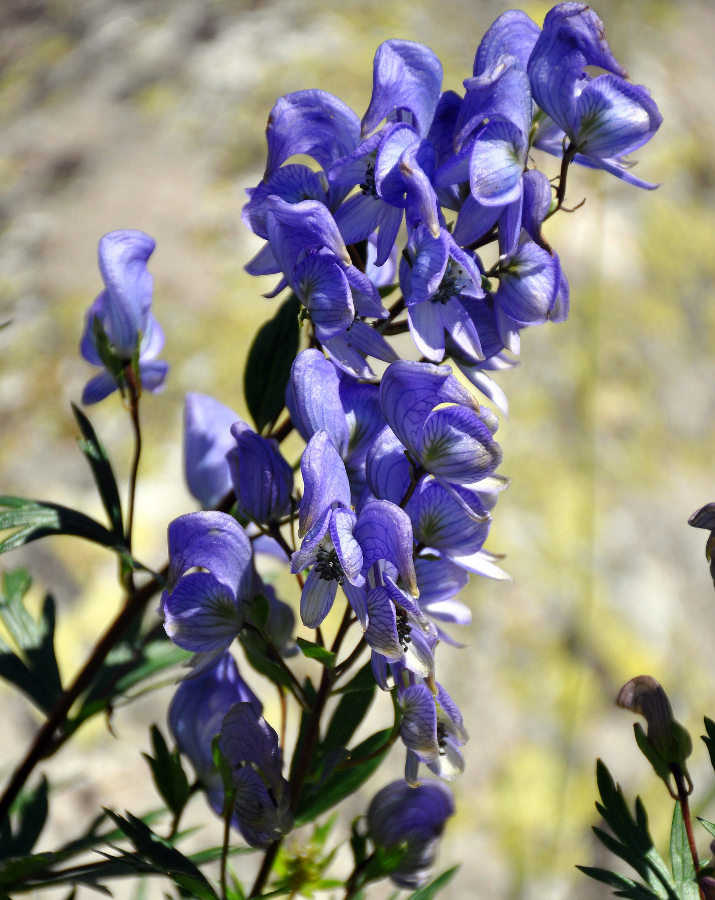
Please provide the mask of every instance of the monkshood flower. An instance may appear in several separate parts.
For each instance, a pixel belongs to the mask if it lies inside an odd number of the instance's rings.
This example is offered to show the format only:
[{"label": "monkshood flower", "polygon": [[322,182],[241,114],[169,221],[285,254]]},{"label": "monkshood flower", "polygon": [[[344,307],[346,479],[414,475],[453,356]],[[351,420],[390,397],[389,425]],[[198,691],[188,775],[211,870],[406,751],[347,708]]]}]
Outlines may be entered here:
[{"label": "monkshood flower", "polygon": [[410,332],[420,352],[432,362],[441,362],[445,352],[445,334],[449,335],[451,342],[458,347],[462,356],[475,363],[483,357],[479,335],[467,308],[471,302],[484,296],[478,265],[468,252],[460,249],[447,230],[441,227],[435,237],[425,226],[419,226],[412,235],[400,263],[400,285],[407,307]]},{"label": "monkshood flower", "polygon": [[434,774],[448,781],[456,779],[464,770],[464,761],[460,748],[468,739],[460,711],[444,688],[437,683],[434,690],[423,683],[413,683],[406,687],[398,686],[398,695],[403,714],[400,729],[400,736],[408,751],[405,776],[408,782],[417,784],[419,764],[424,762]]},{"label": "monkshood flower", "polygon": [[[164,626],[168,635],[178,646],[201,655],[196,662],[199,670],[227,649],[240,630],[243,619],[241,605],[249,598],[253,577],[252,550],[250,542],[241,526],[229,515],[219,512],[198,512],[184,515],[172,521],[168,527],[169,567],[167,587],[162,596]],[[188,571],[198,568],[206,571]]]},{"label": "monkshood flower", "polygon": [[119,230],[108,233],[100,240],[98,253],[99,267],[105,287],[88,310],[80,346],[81,355],[92,365],[104,367],[105,371],[90,379],[83,391],[82,400],[85,404],[98,402],[125,384],[125,368],[133,365],[139,388],[157,392],[162,386],[168,371],[168,363],[156,359],[164,344],[163,332],[150,310],[153,288],[153,279],[146,265],[155,247],[155,241],[148,235],[138,230]]},{"label": "monkshood flower", "polygon": [[193,392],[186,394],[184,412],[184,461],[186,481],[190,491],[201,503],[204,508],[215,507],[231,490],[231,478],[225,454],[235,445],[230,429],[232,424],[239,420],[239,416],[231,409],[210,396]]},{"label": "monkshood flower", "polygon": [[499,275],[499,286],[494,296],[494,307],[499,335],[505,346],[514,353],[519,351],[519,330],[524,327],[541,324],[550,319],[557,321],[565,319],[568,313],[569,289],[557,254],[551,254],[530,240],[519,246],[514,254],[501,263]]},{"label": "monkshood flower", "polygon": [[[242,678],[232,657],[227,652],[213,665],[196,676],[180,683],[170,705],[168,716],[169,726],[180,751],[189,758],[205,791],[210,805],[218,815],[222,815],[225,799],[222,779],[214,764],[212,742],[219,734],[221,749],[236,773],[236,800],[232,815],[232,824],[252,846],[263,847],[289,829],[291,823],[287,811],[287,786],[280,772],[280,757],[274,732],[262,717],[262,704]],[[249,766],[253,775],[240,774]],[[241,733],[236,741],[237,727]]]},{"label": "monkshood flower", "polygon": [[293,486],[293,471],[281,455],[276,441],[263,438],[241,420],[231,425],[230,432],[234,446],[227,452],[226,457],[240,513],[257,524],[269,525],[277,522],[290,511]]},{"label": "monkshood flower", "polygon": [[272,194],[266,201],[268,239],[279,269],[285,276],[273,293],[289,285],[309,313],[318,339],[323,343],[343,335],[353,323],[356,311],[361,316],[382,317],[386,315],[377,290],[371,280],[352,264],[343,239],[329,210],[322,204],[311,199],[291,204]]},{"label": "monkshood flower", "polygon": [[365,482],[365,460],[376,434],[385,425],[379,401],[379,389],[377,385],[358,382],[353,378],[341,376],[333,363],[317,350],[310,349],[300,352],[294,361],[286,391],[286,404],[296,429],[307,442],[320,430],[326,430],[344,462],[352,491],[353,505],[357,508]]},{"label": "monkshood flower", "polygon": [[254,847],[265,848],[292,829],[293,821],[290,811],[290,799],[289,786],[282,774],[282,758],[277,734],[249,701],[232,705],[222,723],[219,744],[221,751],[231,767],[234,793],[233,818],[247,843]]},{"label": "monkshood flower", "polygon": [[[419,475],[432,474],[450,491],[454,485],[475,486],[494,471],[501,460],[501,450],[492,437],[498,423],[492,411],[478,405],[472,396],[452,375],[450,367],[401,360],[389,365],[383,376],[380,389],[381,406],[388,425],[409,453]],[[370,454],[368,460],[368,478],[370,465]]]},{"label": "monkshood flower", "polygon": [[430,878],[437,854],[439,841],[447,819],[454,814],[454,803],[450,789],[443,782],[431,781],[412,787],[403,780],[398,780],[381,789],[372,800],[367,813],[368,831],[375,846],[388,850],[404,845],[405,850],[398,866],[390,875],[391,880],[400,887],[413,890],[425,884]]},{"label": "monkshood flower", "polygon": [[[434,652],[437,641],[437,629],[422,610],[421,605],[399,588],[388,574],[382,574],[384,584],[373,588],[367,592],[366,600],[367,614],[366,641],[373,651],[373,664],[375,668],[385,666],[406,671],[425,678],[434,675]],[[379,685],[385,690],[388,686],[378,678]]]},{"label": "monkshood flower", "polygon": [[383,501],[373,501],[366,504],[357,517],[350,507],[350,488],[344,465],[327,432],[320,430],[310,439],[300,462],[305,489],[300,509],[299,532],[303,539],[300,549],[292,555],[291,570],[294,574],[312,567],[304,585],[301,597],[301,619],[307,627],[317,627],[329,612],[335,599],[338,585],[342,587],[363,628],[368,625],[368,614],[366,589],[368,571],[383,562],[391,564],[409,592],[416,593],[416,582],[412,555],[413,541],[411,525],[407,514],[394,504]]},{"label": "monkshood flower", "polygon": [[[567,151],[573,156],[574,161],[593,168],[601,168],[636,186],[651,189],[656,186],[631,175],[623,158],[649,141],[661,124],[662,118],[647,88],[627,82],[625,71],[615,58],[604,36],[603,24],[593,10],[584,4],[569,2],[557,5],[545,17],[543,29],[529,58],[528,69],[534,99],[556,124],[563,134],[559,135],[547,127],[542,135],[537,135],[534,145],[557,155]],[[591,77],[585,70],[587,66],[597,66],[606,70],[606,74]],[[564,133],[569,145],[564,147]]]}]

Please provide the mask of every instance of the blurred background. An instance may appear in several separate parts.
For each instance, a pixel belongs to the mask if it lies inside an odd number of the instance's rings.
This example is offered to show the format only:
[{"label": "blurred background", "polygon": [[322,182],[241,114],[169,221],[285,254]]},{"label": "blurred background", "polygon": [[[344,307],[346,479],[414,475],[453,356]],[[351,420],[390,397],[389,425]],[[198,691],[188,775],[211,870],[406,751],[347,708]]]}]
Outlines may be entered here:
[{"label": "blurred background", "polygon": [[[650,673],[665,685],[679,720],[701,734],[703,714],[715,716],[715,614],[713,590],[703,553],[706,533],[687,527],[688,515],[715,496],[712,450],[715,442],[715,204],[712,43],[715,39],[715,10],[708,1],[604,0],[595,5],[613,50],[635,81],[649,87],[665,119],[659,134],[639,154],[638,175],[662,186],[652,194],[573,166],[568,200],[586,207],[548,222],[546,236],[560,255],[571,286],[571,319],[522,334],[521,365],[498,379],[511,403],[499,434],[511,487],[499,498],[488,548],[505,556],[512,583],[473,579],[467,595],[474,621],[463,637],[467,649],[441,648],[440,676],[465,714],[471,737],[440,864],[463,863],[446,895],[521,900],[606,897],[609,890],[589,883],[573,866],[605,863],[593,840],[596,756],[603,758],[632,798],[640,791],[653,812],[653,831],[663,847],[672,807],[632,740],[632,716],[613,705],[620,686],[634,675]],[[95,252],[100,235],[115,228],[140,228],[156,238],[154,311],[165,330],[170,373],[165,393],[143,400],[146,444],[138,502],[136,552],[148,565],[162,565],[167,521],[195,507],[182,480],[182,403],[186,390],[210,393],[242,414],[243,361],[257,326],[275,310],[260,294],[273,285],[247,277],[242,267],[260,245],[239,220],[245,188],[259,182],[265,161],[265,121],[278,95],[313,86],[336,93],[362,115],[371,94],[373,53],[382,39],[397,37],[426,42],[443,60],[446,88],[460,90],[484,31],[512,3],[398,0],[53,0],[4,0],[0,9],[0,322],[10,321],[0,332],[0,492],[51,500],[101,515],[69,407],[93,372],[77,353],[85,310],[101,287]],[[113,736],[97,721],[45,768],[59,793],[39,850],[71,837],[103,804],[139,814],[156,804],[140,750],[147,750],[150,722],[164,724],[172,686],[115,712]],[[59,655],[64,678],[70,678],[120,604],[113,559],[86,543],[54,538],[2,559],[1,566],[28,565],[38,597],[52,587],[59,607]],[[35,732],[39,720],[22,699],[2,689],[4,726],[0,773],[6,777]],[[124,477],[129,464],[129,423],[116,395],[89,412]],[[704,746],[696,739],[692,762],[696,813],[715,816],[715,783]],[[397,749],[374,790],[400,770],[403,752]],[[526,2],[523,7],[540,25],[549,4]],[[197,823],[210,819],[200,797],[191,804]],[[351,799],[352,814],[366,810],[368,794]]]}]

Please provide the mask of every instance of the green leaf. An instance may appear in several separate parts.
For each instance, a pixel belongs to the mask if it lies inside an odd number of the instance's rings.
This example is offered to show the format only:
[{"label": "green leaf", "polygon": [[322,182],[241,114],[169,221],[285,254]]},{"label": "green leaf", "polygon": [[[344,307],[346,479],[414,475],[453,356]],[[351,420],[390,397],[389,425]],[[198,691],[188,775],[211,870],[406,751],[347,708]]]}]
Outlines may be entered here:
[{"label": "green leaf", "polygon": [[[140,856],[150,864],[152,871],[163,873],[180,887],[192,892],[192,896],[205,900],[217,900],[217,895],[203,874],[194,864],[167,841],[157,835],[138,818],[127,812],[127,820],[109,810],[105,810],[117,826],[130,841]],[[121,858],[131,863],[131,858],[124,854]]]},{"label": "green leaf", "polygon": [[300,637],[296,637],[296,642],[303,655],[308,658],[314,659],[318,661],[327,668],[333,668],[335,664],[336,655],[321,645],[306,640]]},{"label": "green leaf", "polygon": [[248,408],[258,431],[276,420],[284,406],[285,389],[290,375],[291,366],[298,350],[299,338],[299,316],[301,305],[292,293],[282,304],[274,317],[260,328],[249,351],[244,376],[244,391]]},{"label": "green leaf", "polygon": [[54,535],[68,535],[81,537],[103,546],[112,547],[117,546],[117,538],[102,525],[84,514],[60,505],[11,496],[4,495],[0,497],[0,507],[6,507],[5,511],[0,511],[0,530],[18,529],[0,543],[0,554],[44,537]]},{"label": "green leaf", "polygon": [[109,458],[89,419],[73,402],[72,410],[82,435],[82,439],[78,442],[80,449],[88,460],[100,496],[108,516],[114,534],[118,541],[122,541],[123,533],[123,522],[120,497],[116,481]]},{"label": "green leaf", "polygon": [[322,747],[327,750],[347,745],[358,726],[363,720],[374,698],[376,685],[371,665],[368,661],[342,690],[343,695],[330,721]]},{"label": "green leaf", "polygon": [[578,865],[575,867],[589,877],[616,889],[615,895],[633,900],[655,900],[660,896],[644,886],[620,874],[599,868]]},{"label": "green leaf", "polygon": [[239,639],[249,663],[256,671],[265,676],[275,683],[287,687],[291,687],[291,681],[289,675],[275,659],[271,649],[259,635],[250,630],[242,629]]},{"label": "green leaf", "polygon": [[362,760],[354,765],[336,770],[320,787],[313,785],[314,793],[308,791],[298,804],[295,814],[296,826],[312,820],[338,803],[347,796],[357,790],[372,774],[379,766],[391,747],[394,729],[390,728],[376,733],[350,751],[354,761]]},{"label": "green leaf", "polygon": [[699,900],[700,894],[695,871],[680,803],[676,801],[672,822],[670,842],[671,866],[676,887],[680,900]]},{"label": "green leaf", "polygon": [[715,838],[715,824],[698,816],[698,820],[703,827]]},{"label": "green leaf", "polygon": [[592,829],[604,846],[627,863],[646,881],[652,895],[665,900],[678,900],[674,882],[666,865],[655,848],[648,829],[647,816],[640,798],[636,798],[634,809],[635,817],[631,814],[620,788],[614,781],[602,760],[597,760],[597,780],[601,801],[596,803],[596,807],[615,837],[596,827]]},{"label": "green leaf", "polygon": [[459,868],[458,865],[447,870],[431,882],[410,894],[407,900],[431,900],[452,880]]},{"label": "green leaf", "polygon": [[16,653],[0,638],[0,677],[12,683],[25,693],[44,713],[48,713],[62,692],[60,676],[54,648],[55,616],[54,600],[50,594],[45,597],[39,619],[35,620],[24,605],[24,597],[31,584],[27,571],[21,569],[3,574],[0,594],[0,616],[20,654]]},{"label": "green leaf", "polygon": [[2,838],[0,842],[0,858],[28,856],[38,839],[46,821],[48,812],[48,795],[49,787],[46,779],[43,775],[35,790],[26,790],[22,792],[13,805],[10,811],[10,822],[3,822]]},{"label": "green leaf", "polygon": [[152,725],[151,732],[153,755],[143,754],[150,766],[155,784],[160,794],[177,820],[181,814],[190,796],[190,786],[182,765],[178,749],[170,752],[160,731],[156,725]]},{"label": "green leaf", "polygon": [[663,781],[670,791],[670,783],[672,776],[671,770],[662,758],[647,736],[640,723],[634,723],[634,732],[637,745],[645,757],[651,764],[657,776]]}]

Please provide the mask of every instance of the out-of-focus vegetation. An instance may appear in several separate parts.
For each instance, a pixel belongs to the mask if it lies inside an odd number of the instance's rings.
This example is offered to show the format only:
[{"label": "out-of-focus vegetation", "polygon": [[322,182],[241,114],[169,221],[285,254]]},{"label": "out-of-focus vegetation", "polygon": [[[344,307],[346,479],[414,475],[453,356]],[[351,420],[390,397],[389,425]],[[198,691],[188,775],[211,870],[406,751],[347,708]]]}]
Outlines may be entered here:
[{"label": "out-of-focus vegetation", "polygon": [[[711,43],[715,37],[715,12],[707,2],[609,1],[595,5],[614,50],[636,81],[649,86],[666,119],[654,142],[640,153],[639,175],[663,185],[649,195],[601,173],[571,170],[568,200],[587,198],[586,208],[549,223],[548,238],[561,255],[571,285],[572,313],[568,323],[523,333],[521,366],[499,378],[512,406],[500,433],[511,486],[498,503],[489,549],[503,553],[514,583],[473,582],[468,596],[475,612],[466,650],[440,654],[472,734],[465,775],[457,787],[458,814],[444,845],[443,862],[464,861],[450,896],[515,898],[607,896],[572,868],[595,860],[588,825],[595,820],[593,760],[601,755],[619,780],[658,804],[662,794],[635,750],[628,715],[612,706],[620,684],[636,674],[651,672],[666,686],[679,718],[697,733],[702,714],[713,715],[715,612],[700,534],[684,524],[692,510],[712,499],[715,392],[715,252]],[[155,311],[166,332],[170,377],[165,394],[145,399],[147,447],[139,496],[137,550],[149,564],[163,560],[166,522],[193,507],[181,481],[181,404],[186,390],[209,392],[241,413],[242,365],[254,330],[273,308],[242,268],[258,246],[239,221],[244,187],[257,183],[264,163],[264,120],[277,95],[306,86],[331,90],[362,114],[370,95],[372,54],[381,39],[399,37],[427,42],[445,62],[445,86],[458,90],[486,26],[512,3],[447,1],[441,4],[377,0],[250,2],[171,0],[7,0],[0,9],[0,224],[0,321],[11,320],[0,332],[0,488],[97,510],[88,473],[74,448],[75,428],[69,409],[90,373],[76,352],[84,311],[100,287],[95,258],[99,235],[117,227],[138,227],[155,236]],[[111,562],[96,550],[61,539],[23,554],[39,588],[54,587],[60,609],[60,653],[64,672],[70,674],[118,602]],[[125,779],[148,740],[145,725],[164,716],[165,694],[118,720],[122,745],[97,728],[87,734],[79,799],[68,790],[67,826],[81,801],[92,811],[101,803],[131,806]],[[91,413],[115,459],[128,462],[127,427],[115,396]],[[0,765],[7,770],[36,727],[23,706],[7,698],[12,721]],[[54,779],[77,778],[81,766],[69,759],[53,768]],[[697,747],[692,774],[707,779],[707,754]],[[549,5],[529,2],[524,7],[539,23]],[[662,836],[669,813],[664,803],[654,831]]]}]

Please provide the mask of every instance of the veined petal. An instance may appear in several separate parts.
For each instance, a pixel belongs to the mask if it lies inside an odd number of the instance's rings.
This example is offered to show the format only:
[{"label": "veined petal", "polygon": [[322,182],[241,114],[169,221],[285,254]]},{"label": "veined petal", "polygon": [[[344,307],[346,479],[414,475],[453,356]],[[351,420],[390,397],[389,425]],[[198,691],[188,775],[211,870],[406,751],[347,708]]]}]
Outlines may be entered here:
[{"label": "veined petal", "polygon": [[323,430],[317,432],[308,443],[301,459],[301,468],[304,484],[304,494],[301,502],[299,522],[299,535],[304,535],[321,515],[323,511],[335,504],[349,508],[351,499],[350,488],[344,464],[328,433]]},{"label": "veined petal", "polygon": [[514,56],[525,70],[534,46],[539,36],[541,30],[526,13],[520,10],[512,9],[499,16],[489,28],[481,41],[474,60],[473,75],[479,75],[492,68],[503,54]]},{"label": "veined petal", "polygon": [[528,144],[526,137],[514,124],[505,120],[491,120],[485,127],[474,142],[470,159],[470,190],[475,199],[485,205],[501,206],[513,202],[521,195],[521,181]]},{"label": "veined petal", "polygon": [[437,715],[434,696],[425,685],[417,684],[409,687],[400,694],[400,703],[403,713],[400,729],[400,736],[406,747],[416,753],[420,760],[424,762],[432,762],[437,760],[439,756],[439,747],[437,739]]},{"label": "veined petal", "polygon": [[363,555],[360,545],[353,534],[357,518],[352,510],[340,508],[334,511],[330,524],[330,532],[335,550],[344,573],[349,582],[356,587],[360,587],[365,584],[365,579],[361,573],[363,566]]},{"label": "veined petal", "polygon": [[509,262],[500,280],[499,287],[495,295],[495,305],[521,326],[539,324],[546,321],[560,286],[560,266],[558,257],[552,255],[531,241],[520,246],[516,254]]},{"label": "veined petal", "polygon": [[502,455],[498,444],[493,440],[491,431],[474,411],[454,406],[435,410],[425,420],[420,449],[419,458],[428,471],[447,480],[461,484],[470,484],[493,472],[501,461]]},{"label": "veined petal", "polygon": [[468,584],[469,578],[467,571],[446,557],[439,558],[419,556],[415,561],[415,565],[420,596],[419,600],[420,606],[426,615],[449,622],[455,622],[459,624],[468,624],[471,620],[471,611],[464,604],[451,599]]},{"label": "veined petal", "polygon": [[342,268],[329,255],[311,254],[297,264],[293,271],[293,281],[297,296],[308,309],[316,331],[317,338],[322,342],[338,335],[350,325],[354,318],[354,309],[351,291]]},{"label": "veined petal", "polygon": [[275,257],[286,277],[290,280],[296,264],[306,251],[326,248],[346,265],[350,265],[351,261],[340,232],[328,208],[318,201],[306,200],[294,204],[288,203],[274,194],[266,199],[267,228],[270,244]]},{"label": "veined petal", "polygon": [[319,430],[326,430],[339,452],[344,455],[348,442],[348,427],[339,394],[340,379],[334,365],[319,351],[314,349],[307,349],[298,354],[291,367],[291,376],[286,393],[286,401],[293,423],[306,442]]},{"label": "veined petal", "polygon": [[195,572],[184,575],[179,581],[172,593],[164,595],[164,626],[167,634],[175,644],[187,650],[202,653],[225,650],[239,633],[242,623],[241,611],[234,594],[207,572]]},{"label": "veined petal", "polygon": [[419,351],[431,362],[440,363],[444,357],[445,348],[444,327],[442,315],[442,308],[439,304],[427,301],[408,305],[408,321],[411,335]]},{"label": "veined petal", "polygon": [[314,567],[309,574],[304,584],[301,596],[300,607],[301,620],[306,627],[315,628],[321,624],[331,609],[336,595],[338,583],[334,580],[329,581],[322,579]]},{"label": "veined petal", "polygon": [[254,522],[265,524],[277,521],[290,510],[293,481],[292,467],[282,457],[275,441],[269,441],[247,427],[234,434],[235,446],[227,452],[226,457],[239,507],[242,513]]},{"label": "veined petal", "polygon": [[366,641],[371,648],[391,662],[403,662],[404,652],[398,635],[395,608],[385,588],[381,586],[368,591],[366,600],[368,621],[365,636]]},{"label": "veined petal", "polygon": [[366,474],[369,487],[376,497],[399,504],[409,488],[411,479],[410,470],[410,465],[405,455],[405,450],[403,446],[389,427],[385,426],[374,441],[366,459]]},{"label": "veined petal", "polygon": [[327,197],[326,190],[319,176],[305,165],[291,164],[280,167],[250,192],[250,199],[244,206],[241,214],[244,224],[257,236],[267,240],[266,199],[273,194],[292,204],[307,199],[313,199],[327,205]]},{"label": "veined petal", "polygon": [[361,511],[353,533],[362,550],[364,571],[381,559],[390,562],[396,567],[408,591],[415,595],[417,590],[412,551],[413,547],[412,525],[406,512],[395,504],[385,500],[374,500],[367,503]]},{"label": "veined petal", "polygon": [[582,153],[607,158],[624,156],[641,146],[651,138],[662,122],[662,118],[647,89],[639,85],[635,85],[615,76],[606,74],[592,79],[579,95],[571,118],[572,138]]},{"label": "veined petal", "polygon": [[474,408],[479,406],[469,392],[452,376],[450,367],[403,360],[399,360],[389,365],[381,380],[380,395],[381,403],[386,420],[394,432],[415,458],[419,458],[422,428],[429,413],[439,404],[452,402]]},{"label": "veined petal", "polygon": [[169,570],[166,587],[171,592],[185,572],[194,567],[204,568],[240,599],[247,597],[252,577],[252,548],[243,528],[228,514],[216,511],[188,513],[175,519],[168,525]]},{"label": "veined petal", "polygon": [[456,555],[452,557],[453,562],[468,571],[479,575],[497,580],[504,580],[509,581],[513,580],[510,575],[494,563],[494,557],[482,549],[475,553],[463,556]]},{"label": "veined petal", "polygon": [[267,177],[290,157],[299,154],[306,154],[317,160],[324,169],[328,169],[331,163],[351,152],[359,143],[360,127],[357,115],[342,101],[330,93],[320,90],[303,90],[280,97],[270,112],[266,131],[268,158],[266,172]]},{"label": "veined petal", "polygon": [[422,483],[411,499],[407,509],[413,524],[414,532],[420,543],[451,555],[475,552],[482,547],[489,533],[490,517],[476,495],[472,495],[463,489],[458,489],[468,503],[481,513],[483,519],[479,520],[466,514],[463,508],[444,487],[433,479]]},{"label": "veined petal", "polygon": [[362,121],[362,134],[368,134],[385,118],[389,117],[395,111],[403,109],[409,111],[420,135],[425,136],[430,127],[439,97],[442,79],[442,66],[437,57],[431,49],[419,43],[394,39],[382,42],[375,55],[373,69],[373,90],[370,103]]}]

